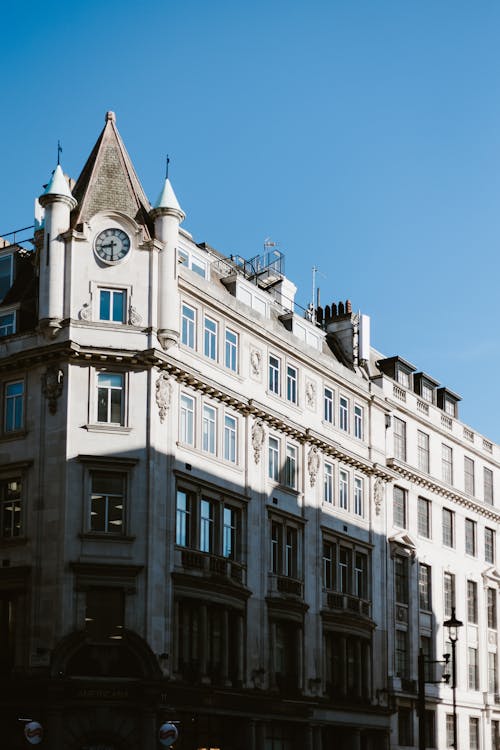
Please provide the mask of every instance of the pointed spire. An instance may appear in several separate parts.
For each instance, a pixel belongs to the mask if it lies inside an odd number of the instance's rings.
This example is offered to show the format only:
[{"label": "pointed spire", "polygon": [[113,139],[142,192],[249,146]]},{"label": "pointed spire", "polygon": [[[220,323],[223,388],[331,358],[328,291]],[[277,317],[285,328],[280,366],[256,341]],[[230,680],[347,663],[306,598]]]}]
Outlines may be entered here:
[{"label": "pointed spire", "polygon": [[58,163],[46,188],[43,195],[61,195],[69,198],[73,198],[67,180],[59,163]]},{"label": "pointed spire", "polygon": [[180,206],[177,199],[169,178],[167,176],[162,190],[157,200],[154,205],[154,209],[171,209],[180,213],[181,213],[185,219],[185,215]]}]

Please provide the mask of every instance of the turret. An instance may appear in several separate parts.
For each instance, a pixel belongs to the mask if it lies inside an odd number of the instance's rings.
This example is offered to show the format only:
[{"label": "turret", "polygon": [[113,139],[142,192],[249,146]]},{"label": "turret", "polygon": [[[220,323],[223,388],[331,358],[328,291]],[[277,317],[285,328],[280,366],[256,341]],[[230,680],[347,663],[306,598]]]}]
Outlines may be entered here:
[{"label": "turret", "polygon": [[78,203],[72,195],[67,181],[59,164],[58,164],[45,191],[39,198],[39,203],[45,210],[43,246],[41,248],[39,263],[39,326],[54,335],[61,326],[64,307],[65,250],[64,233],[68,231],[70,224],[70,212]]},{"label": "turret", "polygon": [[179,311],[176,264],[176,248],[178,243],[179,227],[185,216],[178,202],[169,179],[167,177],[162,191],[155,205],[150,214],[154,221],[156,239],[164,244],[159,256],[159,284],[158,339],[163,348],[167,349],[179,341]]}]

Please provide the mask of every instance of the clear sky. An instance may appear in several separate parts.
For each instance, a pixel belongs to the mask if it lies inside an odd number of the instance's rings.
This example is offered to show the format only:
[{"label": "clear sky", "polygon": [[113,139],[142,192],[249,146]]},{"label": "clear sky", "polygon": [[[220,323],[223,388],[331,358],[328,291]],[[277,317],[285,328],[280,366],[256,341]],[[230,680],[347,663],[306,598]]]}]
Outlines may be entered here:
[{"label": "clear sky", "polygon": [[105,0],[80,2],[6,2],[2,8],[1,116],[0,121],[0,234],[33,223],[33,198],[39,195],[57,161],[57,139],[62,140],[62,168],[76,179],[103,125],[106,110],[116,111],[117,124],[149,199],[155,200],[163,182],[166,152],[171,156],[170,177],[187,218],[184,224],[197,241],[206,241],[222,252],[250,258],[262,251],[265,238],[275,240],[286,256],[286,274],[299,286],[297,301],[305,305],[311,300],[311,266],[318,265],[322,303],[346,298],[372,318],[372,344],[387,356],[398,354],[462,396],[461,419],[490,438],[500,443],[499,375],[500,371],[500,4],[495,0],[365,0],[252,0]]}]

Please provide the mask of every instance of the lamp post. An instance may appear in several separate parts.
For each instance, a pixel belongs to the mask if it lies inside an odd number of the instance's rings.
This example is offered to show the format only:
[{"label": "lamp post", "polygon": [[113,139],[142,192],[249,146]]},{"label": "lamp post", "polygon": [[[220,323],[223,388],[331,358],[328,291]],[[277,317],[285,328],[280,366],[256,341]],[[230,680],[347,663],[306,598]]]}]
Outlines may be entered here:
[{"label": "lamp post", "polygon": [[455,611],[455,607],[452,607],[452,611],[451,618],[443,623],[444,627],[448,628],[449,639],[451,643],[452,651],[452,685],[453,707],[453,746],[454,750],[458,750],[457,735],[457,723],[456,700],[456,644],[458,640],[458,629],[463,626],[462,622],[456,618]]}]

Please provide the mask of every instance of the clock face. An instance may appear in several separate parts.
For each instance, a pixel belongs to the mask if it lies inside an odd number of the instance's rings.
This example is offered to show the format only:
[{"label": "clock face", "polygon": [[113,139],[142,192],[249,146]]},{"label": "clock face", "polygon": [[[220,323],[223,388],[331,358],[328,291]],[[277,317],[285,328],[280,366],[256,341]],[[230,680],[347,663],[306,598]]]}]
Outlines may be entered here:
[{"label": "clock face", "polygon": [[118,228],[108,228],[103,231],[96,237],[95,244],[95,252],[105,263],[114,263],[123,259],[128,253],[130,249],[130,238],[124,231]]}]

